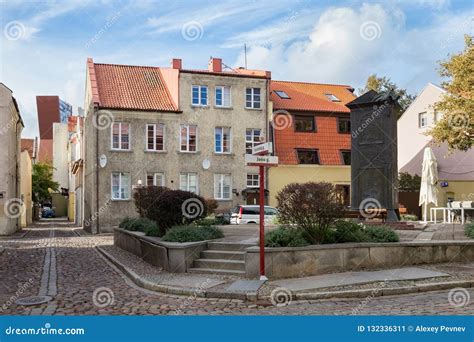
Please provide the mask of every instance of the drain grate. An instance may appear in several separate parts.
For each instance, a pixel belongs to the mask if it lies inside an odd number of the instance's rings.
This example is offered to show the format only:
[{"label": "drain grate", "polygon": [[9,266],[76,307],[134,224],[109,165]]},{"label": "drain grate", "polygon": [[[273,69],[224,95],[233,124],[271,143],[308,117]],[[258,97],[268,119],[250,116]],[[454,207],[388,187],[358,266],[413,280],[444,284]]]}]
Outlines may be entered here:
[{"label": "drain grate", "polygon": [[26,306],[36,305],[46,303],[52,300],[53,298],[50,296],[29,296],[31,297],[26,297],[17,299],[15,302],[16,304]]}]

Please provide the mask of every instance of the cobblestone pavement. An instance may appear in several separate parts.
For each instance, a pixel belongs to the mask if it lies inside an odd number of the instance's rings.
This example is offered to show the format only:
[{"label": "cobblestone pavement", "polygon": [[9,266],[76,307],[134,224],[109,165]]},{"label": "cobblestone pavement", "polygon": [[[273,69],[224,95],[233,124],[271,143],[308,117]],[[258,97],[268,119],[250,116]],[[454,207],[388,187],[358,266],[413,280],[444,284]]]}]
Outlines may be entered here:
[{"label": "cobblestone pavement", "polygon": [[[7,248],[0,256],[0,314],[17,314],[21,315],[38,314],[77,315],[173,315],[177,314],[198,315],[313,315],[348,315],[352,314],[373,315],[474,315],[474,309],[470,299],[474,295],[474,289],[463,290],[460,294],[463,300],[459,301],[459,296],[451,300],[452,306],[448,298],[448,290],[444,291],[386,297],[305,301],[292,301],[287,305],[279,307],[266,303],[245,302],[240,300],[201,298],[194,296],[177,296],[153,292],[139,288],[123,275],[97,252],[94,247],[112,245],[112,235],[93,236],[76,234],[79,229],[55,222],[50,224],[41,223],[34,227],[26,230],[27,234],[22,238],[0,239],[0,244]],[[14,304],[16,298],[40,295],[51,295],[54,300],[44,304],[25,307]]]}]

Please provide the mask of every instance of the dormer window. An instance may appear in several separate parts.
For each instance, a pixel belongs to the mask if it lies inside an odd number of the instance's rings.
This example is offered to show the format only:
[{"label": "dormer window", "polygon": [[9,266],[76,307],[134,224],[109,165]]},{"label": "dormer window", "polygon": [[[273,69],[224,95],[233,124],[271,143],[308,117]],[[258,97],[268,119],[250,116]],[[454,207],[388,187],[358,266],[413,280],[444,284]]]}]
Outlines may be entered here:
[{"label": "dormer window", "polygon": [[329,93],[325,94],[325,95],[330,101],[335,102],[339,102],[341,101],[338,97],[333,94]]},{"label": "dormer window", "polygon": [[276,90],[275,93],[282,99],[290,99],[289,95],[285,92],[280,90]]}]

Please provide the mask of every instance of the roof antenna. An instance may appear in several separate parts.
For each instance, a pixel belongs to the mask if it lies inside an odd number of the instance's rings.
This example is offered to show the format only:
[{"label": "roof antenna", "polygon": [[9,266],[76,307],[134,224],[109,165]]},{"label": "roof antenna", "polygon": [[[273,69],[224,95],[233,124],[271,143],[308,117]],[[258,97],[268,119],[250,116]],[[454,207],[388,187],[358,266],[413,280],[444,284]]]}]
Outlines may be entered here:
[{"label": "roof antenna", "polygon": [[247,51],[246,44],[244,44],[244,48],[245,64],[245,69],[247,69]]}]

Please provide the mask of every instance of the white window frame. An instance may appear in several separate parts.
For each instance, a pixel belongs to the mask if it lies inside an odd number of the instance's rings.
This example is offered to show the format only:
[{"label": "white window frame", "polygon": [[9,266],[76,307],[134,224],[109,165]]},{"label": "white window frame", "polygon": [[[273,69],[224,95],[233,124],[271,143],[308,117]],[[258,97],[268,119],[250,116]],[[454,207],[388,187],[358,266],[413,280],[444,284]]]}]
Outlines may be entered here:
[{"label": "white window frame", "polygon": [[[153,175],[153,186],[165,186],[165,174],[162,172],[148,172],[145,174],[146,184],[148,187],[148,177],[149,175]],[[162,180],[161,184],[158,185],[157,182],[157,176],[161,174]]]},{"label": "white window frame", "polygon": [[[111,199],[115,201],[123,201],[130,200],[131,196],[131,177],[130,173],[126,172],[112,172],[111,175]],[[127,191],[127,197],[121,197],[122,193],[122,178],[124,175],[128,175],[129,181],[129,185]],[[114,175],[118,175],[117,174],[119,175],[119,192],[120,198],[118,198],[114,197],[114,193],[113,188],[114,186],[113,181]]]},{"label": "white window frame", "polygon": [[[214,134],[214,152],[218,154],[228,154],[232,153],[232,131],[231,127],[227,127],[217,126],[219,127],[215,127]],[[224,151],[224,129],[228,129],[229,131],[229,140],[228,145],[229,149],[228,151]],[[220,130],[221,140],[221,151],[217,151],[217,147],[216,134],[217,130]]]},{"label": "white window frame", "polygon": [[[260,177],[258,173],[247,173],[246,184],[247,188],[259,188],[260,184]],[[252,178],[256,176],[256,184],[255,186],[253,183],[255,180],[253,179],[251,180],[252,184],[249,185],[249,176],[252,176]]]},{"label": "white window frame", "polygon": [[[420,112],[418,115],[418,122],[419,128],[424,128],[428,127],[428,113],[426,112]],[[422,122],[424,122],[423,126],[422,123]]]},{"label": "white window frame", "polygon": [[[203,107],[208,106],[209,100],[209,91],[208,86],[202,85],[192,85],[191,90],[191,105],[194,106],[199,107]],[[198,87],[198,102],[197,104],[193,103],[193,92],[195,87]],[[205,88],[206,88],[206,103],[204,104],[201,103],[202,97],[202,89]]]},{"label": "white window frame", "polygon": [[[258,128],[246,128],[245,133],[245,154],[249,154],[247,152],[247,143],[252,143],[252,148],[258,145],[259,144],[261,144],[261,142],[258,142],[254,141],[255,133],[256,129],[260,131],[259,137],[261,135],[263,130]],[[252,130],[251,141],[247,140],[247,130]]]},{"label": "white window frame", "polygon": [[[230,108],[232,105],[232,100],[231,87],[229,86],[216,86],[215,89],[215,106],[221,108]],[[220,105],[217,104],[217,91],[219,88],[222,92],[222,104]],[[229,97],[229,102],[226,106],[225,101],[225,90],[228,89]]]},{"label": "white window frame", "polygon": [[[198,139],[199,133],[198,126],[196,125],[188,125],[184,124],[186,125],[180,125],[179,134],[179,150],[180,152],[189,153],[196,153],[198,150],[198,144],[199,140]],[[196,147],[195,151],[190,151],[190,134],[189,136],[190,127],[195,127],[196,129]],[[182,136],[181,132],[182,128],[186,128],[186,150],[182,150]]]},{"label": "white window frame", "polygon": [[[111,126],[110,127],[110,136],[111,150],[120,151],[130,151],[131,149],[131,140],[132,142],[131,135],[131,124],[128,122],[112,122]],[[128,124],[128,135],[129,139],[128,144],[129,145],[127,149],[123,148],[122,147],[122,124]],[[119,126],[119,148],[114,148],[113,139],[113,135],[114,125],[115,125],[118,124]]]},{"label": "white window frame", "polygon": [[[255,87],[247,87],[245,93],[245,108],[250,109],[256,109],[261,110],[262,108],[262,92],[261,88]],[[250,94],[251,96],[250,102],[251,104],[250,108],[248,105],[247,107],[247,92],[250,88],[251,92]],[[259,93],[260,99],[261,100],[257,101],[255,99],[256,94],[255,93],[255,89],[259,89],[260,91]],[[255,105],[258,101],[259,105],[259,108],[255,107]]]},{"label": "white window frame", "polygon": [[[165,143],[166,145],[166,127],[164,124],[160,123],[147,123],[145,126],[145,143],[146,151],[157,152],[162,152],[166,150]],[[156,148],[157,144],[156,138],[157,126],[162,126],[163,128],[163,149],[158,149]],[[149,149],[148,142],[148,130],[149,126],[153,126],[153,144],[154,148],[153,149]]]},{"label": "white window frame", "polygon": [[[196,178],[196,192],[193,193],[198,194],[199,194],[199,178],[198,173],[194,172],[183,172],[179,174],[179,182],[178,186],[180,190],[182,190],[191,192],[193,192],[189,190],[190,178],[190,176],[195,176]],[[186,189],[182,189],[181,186],[181,176],[186,176]]]},{"label": "white window frame", "polygon": [[[219,200],[231,200],[232,198],[232,178],[231,174],[214,174],[214,199]],[[229,181],[228,187],[229,185],[229,197],[224,197],[224,183],[227,176]]]}]

